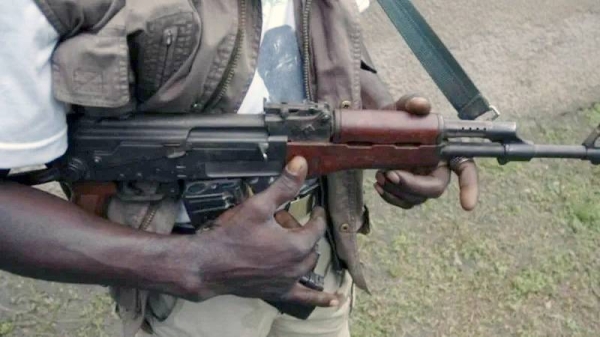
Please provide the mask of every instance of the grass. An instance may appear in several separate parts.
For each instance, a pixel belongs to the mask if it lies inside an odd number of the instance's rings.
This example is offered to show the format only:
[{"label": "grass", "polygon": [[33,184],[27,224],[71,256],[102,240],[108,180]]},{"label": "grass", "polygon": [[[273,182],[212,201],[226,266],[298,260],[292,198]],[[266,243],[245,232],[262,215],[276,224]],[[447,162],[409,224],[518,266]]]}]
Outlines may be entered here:
[{"label": "grass", "polygon": [[112,311],[112,302],[101,287],[77,287],[25,279],[6,274],[0,274],[0,282],[4,284],[0,298],[0,336],[63,336],[84,337],[91,336],[106,337],[115,335],[111,332],[117,330],[112,327],[115,321]]},{"label": "grass", "polygon": [[[452,186],[446,195],[422,208],[406,212],[389,207],[370,191],[366,196],[375,220],[371,237],[362,237],[363,257],[371,283],[372,297],[360,292],[352,322],[353,336],[597,336],[600,330],[600,194],[595,186],[600,186],[599,169],[585,162],[541,160],[499,166],[494,160],[479,160],[482,193],[478,209],[471,213],[459,211],[456,186]],[[523,134],[539,143],[580,143],[593,126],[600,123],[600,104],[588,109],[543,120],[552,124],[540,125],[532,122]]]}]

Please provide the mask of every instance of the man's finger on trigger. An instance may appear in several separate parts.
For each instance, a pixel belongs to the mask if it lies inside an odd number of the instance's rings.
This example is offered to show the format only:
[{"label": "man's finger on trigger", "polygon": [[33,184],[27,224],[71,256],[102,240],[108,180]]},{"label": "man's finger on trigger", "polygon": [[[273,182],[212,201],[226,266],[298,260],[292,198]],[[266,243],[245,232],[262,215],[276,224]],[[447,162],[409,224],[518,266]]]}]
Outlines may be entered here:
[{"label": "man's finger on trigger", "polygon": [[474,161],[470,160],[462,163],[456,168],[455,172],[458,176],[460,191],[460,199],[461,205],[464,210],[470,211],[474,209],[477,203],[479,194],[478,181],[478,174],[476,165]]},{"label": "man's finger on trigger", "polygon": [[431,174],[426,176],[416,175],[406,171],[391,171],[387,173],[386,177],[393,183],[397,184],[402,189],[411,194],[423,196],[430,198],[436,198],[441,196],[444,192],[450,181],[450,171],[446,166],[441,166],[434,170]]},{"label": "man's finger on trigger", "polygon": [[255,196],[255,202],[262,203],[271,206],[273,210],[273,214],[277,208],[295,198],[299,192],[306,178],[308,165],[305,159],[301,157],[295,157],[288,163],[279,178],[274,182],[264,191]]},{"label": "man's finger on trigger", "polygon": [[288,211],[283,210],[278,212],[275,215],[275,219],[283,228],[292,229],[300,228],[302,227],[300,224]]},{"label": "man's finger on trigger", "polygon": [[341,295],[324,292],[317,291],[309,288],[297,282],[287,294],[283,296],[283,301],[299,304],[322,307],[335,307],[339,306],[342,301]]}]

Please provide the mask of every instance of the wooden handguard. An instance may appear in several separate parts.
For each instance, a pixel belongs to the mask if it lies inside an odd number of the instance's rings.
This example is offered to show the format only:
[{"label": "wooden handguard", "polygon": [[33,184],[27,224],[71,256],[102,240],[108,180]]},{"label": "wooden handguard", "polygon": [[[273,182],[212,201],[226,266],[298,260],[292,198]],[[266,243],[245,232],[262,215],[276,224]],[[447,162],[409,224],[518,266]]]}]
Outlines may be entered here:
[{"label": "wooden handguard", "polygon": [[376,144],[435,145],[439,143],[442,132],[442,120],[439,114],[430,114],[426,116],[418,116],[409,114],[404,112],[385,110],[336,110],[334,114],[335,128],[332,142],[340,144]]},{"label": "wooden handguard", "polygon": [[72,192],[71,201],[83,209],[98,216],[104,217],[106,214],[108,203],[111,197],[117,193],[117,186],[113,183],[91,182],[77,182],[72,185]]},{"label": "wooden handguard", "polygon": [[297,156],[303,156],[309,161],[309,176],[318,176],[349,169],[373,169],[377,168],[404,169],[435,167],[440,161],[439,145],[443,134],[443,124],[439,115],[415,116],[403,112],[383,110],[337,110],[334,115],[335,125],[332,142],[289,142],[287,156],[288,161]]}]

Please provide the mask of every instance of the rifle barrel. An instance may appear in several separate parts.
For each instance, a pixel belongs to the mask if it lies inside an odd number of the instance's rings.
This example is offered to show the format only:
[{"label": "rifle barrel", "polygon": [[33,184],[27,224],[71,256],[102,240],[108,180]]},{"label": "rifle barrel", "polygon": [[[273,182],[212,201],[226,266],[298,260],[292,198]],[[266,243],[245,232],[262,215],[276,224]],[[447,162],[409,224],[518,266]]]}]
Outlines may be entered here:
[{"label": "rifle barrel", "polygon": [[449,143],[442,148],[441,153],[442,157],[449,159],[455,157],[480,157],[497,158],[500,162],[519,161],[528,161],[534,158],[553,158],[590,160],[593,164],[600,162],[600,149],[588,148],[582,145],[540,145],[524,143],[509,143],[505,144],[491,143]]}]

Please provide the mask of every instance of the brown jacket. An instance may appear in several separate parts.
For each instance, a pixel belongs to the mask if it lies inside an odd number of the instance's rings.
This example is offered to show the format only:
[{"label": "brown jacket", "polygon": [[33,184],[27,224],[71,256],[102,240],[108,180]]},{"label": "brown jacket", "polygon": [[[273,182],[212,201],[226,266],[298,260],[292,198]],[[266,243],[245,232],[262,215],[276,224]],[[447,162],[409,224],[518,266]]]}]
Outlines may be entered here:
[{"label": "brown jacket", "polygon": [[[53,78],[55,95],[60,100],[82,108],[88,113],[100,115],[117,114],[125,110],[165,112],[216,113],[234,113],[239,107],[252,79],[256,64],[261,32],[261,0],[35,0],[63,39],[53,56]],[[356,0],[295,0],[301,53],[303,57],[305,82],[310,100],[329,103],[332,107],[363,108],[378,108],[393,102],[386,89],[376,75],[362,40]],[[369,231],[368,214],[363,204],[362,171],[346,171],[327,176],[327,207],[333,228],[336,251],[352,275],[357,286],[366,289],[358,255],[356,234]]]}]

